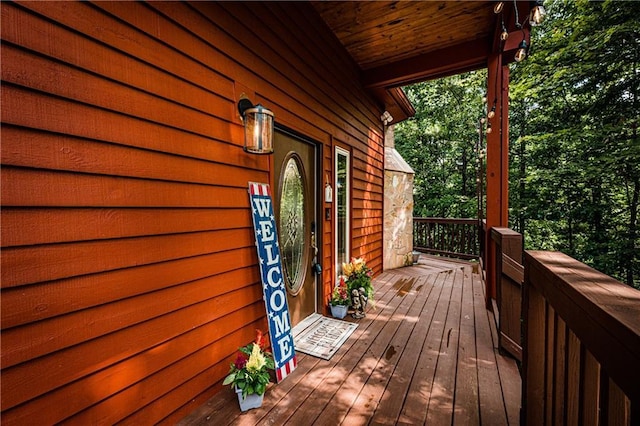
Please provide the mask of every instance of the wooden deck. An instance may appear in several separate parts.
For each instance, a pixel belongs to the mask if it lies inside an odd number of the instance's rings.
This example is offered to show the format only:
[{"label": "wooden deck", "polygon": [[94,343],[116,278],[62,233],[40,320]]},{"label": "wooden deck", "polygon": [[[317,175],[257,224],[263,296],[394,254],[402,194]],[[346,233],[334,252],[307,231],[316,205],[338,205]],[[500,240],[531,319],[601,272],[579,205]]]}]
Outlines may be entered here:
[{"label": "wooden deck", "polygon": [[183,425],[222,424],[359,425],[427,424],[432,425],[519,425],[521,382],[515,361],[498,353],[495,322],[492,313],[485,309],[481,276],[473,273],[470,264],[445,261],[422,255],[418,265],[385,272],[375,279],[376,305],[359,324],[357,329],[329,362],[298,353],[299,363],[297,370],[281,383],[268,387],[263,407],[241,414],[235,394],[228,387],[182,420]]}]

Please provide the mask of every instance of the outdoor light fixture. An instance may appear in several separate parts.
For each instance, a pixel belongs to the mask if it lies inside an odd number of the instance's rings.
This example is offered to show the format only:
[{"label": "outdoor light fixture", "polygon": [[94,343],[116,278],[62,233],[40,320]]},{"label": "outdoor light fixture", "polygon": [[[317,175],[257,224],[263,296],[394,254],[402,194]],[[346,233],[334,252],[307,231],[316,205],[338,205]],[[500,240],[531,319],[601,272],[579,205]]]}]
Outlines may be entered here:
[{"label": "outdoor light fixture", "polygon": [[241,97],[238,103],[238,110],[241,118],[244,124],[244,150],[249,153],[258,154],[273,154],[274,115],[273,112],[263,107],[261,104],[253,105],[251,101],[245,97]]},{"label": "outdoor light fixture", "polygon": [[388,111],[384,111],[380,118],[383,123],[383,125],[387,125],[393,121],[393,117],[391,115]]},{"label": "outdoor light fixture", "polygon": [[502,1],[498,1],[494,6],[494,13],[497,14],[501,13],[503,9],[504,5],[504,2]]},{"label": "outdoor light fixture", "polygon": [[546,11],[543,5],[543,0],[536,0],[535,5],[531,11],[529,17],[529,23],[532,27],[535,26],[540,25],[543,21],[546,14]]},{"label": "outdoor light fixture", "polygon": [[528,46],[525,39],[524,38],[521,42],[515,55],[515,61],[517,62],[521,62],[526,58]]}]

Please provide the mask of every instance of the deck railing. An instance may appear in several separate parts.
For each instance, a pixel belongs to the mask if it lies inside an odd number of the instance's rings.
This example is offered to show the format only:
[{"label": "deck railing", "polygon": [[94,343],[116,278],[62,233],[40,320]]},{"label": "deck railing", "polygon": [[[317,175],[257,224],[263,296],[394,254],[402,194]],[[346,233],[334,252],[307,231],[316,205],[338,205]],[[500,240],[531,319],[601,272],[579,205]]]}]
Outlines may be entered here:
[{"label": "deck railing", "polygon": [[524,321],[523,363],[523,406],[526,425],[558,424],[581,425],[640,425],[640,292],[561,253],[553,252],[525,252],[523,317]]},{"label": "deck railing", "polygon": [[522,285],[524,277],[524,271],[522,263],[523,251],[523,240],[521,234],[508,228],[491,228],[491,238],[496,247],[495,268],[497,280],[497,293],[496,306],[497,310],[495,314],[498,319],[499,347],[514,356],[517,360],[522,361],[522,324],[521,317],[522,295]]},{"label": "deck railing", "polygon": [[480,233],[478,219],[442,218],[420,218],[416,217],[413,221],[414,250],[421,252],[465,259],[477,259],[480,254],[479,231]]}]

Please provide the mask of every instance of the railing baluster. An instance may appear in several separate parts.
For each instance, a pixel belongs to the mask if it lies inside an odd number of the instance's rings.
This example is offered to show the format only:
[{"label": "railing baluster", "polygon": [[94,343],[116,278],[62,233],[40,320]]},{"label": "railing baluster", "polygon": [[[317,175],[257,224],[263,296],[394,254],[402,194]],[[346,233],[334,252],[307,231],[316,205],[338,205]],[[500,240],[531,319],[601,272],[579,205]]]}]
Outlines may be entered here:
[{"label": "railing baluster", "polygon": [[414,249],[422,252],[466,259],[478,259],[480,255],[480,244],[479,240],[480,236],[477,219],[419,218],[414,218]]}]

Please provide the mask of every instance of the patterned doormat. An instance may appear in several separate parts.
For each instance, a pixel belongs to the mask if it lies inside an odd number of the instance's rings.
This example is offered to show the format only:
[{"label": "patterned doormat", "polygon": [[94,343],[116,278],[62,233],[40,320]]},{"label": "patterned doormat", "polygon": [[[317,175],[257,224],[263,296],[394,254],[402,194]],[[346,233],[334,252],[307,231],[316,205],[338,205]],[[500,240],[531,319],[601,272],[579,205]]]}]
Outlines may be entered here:
[{"label": "patterned doormat", "polygon": [[294,346],[296,350],[321,359],[329,360],[354,331],[358,324],[327,317],[318,314],[314,314],[294,327],[293,331],[294,339]]}]

